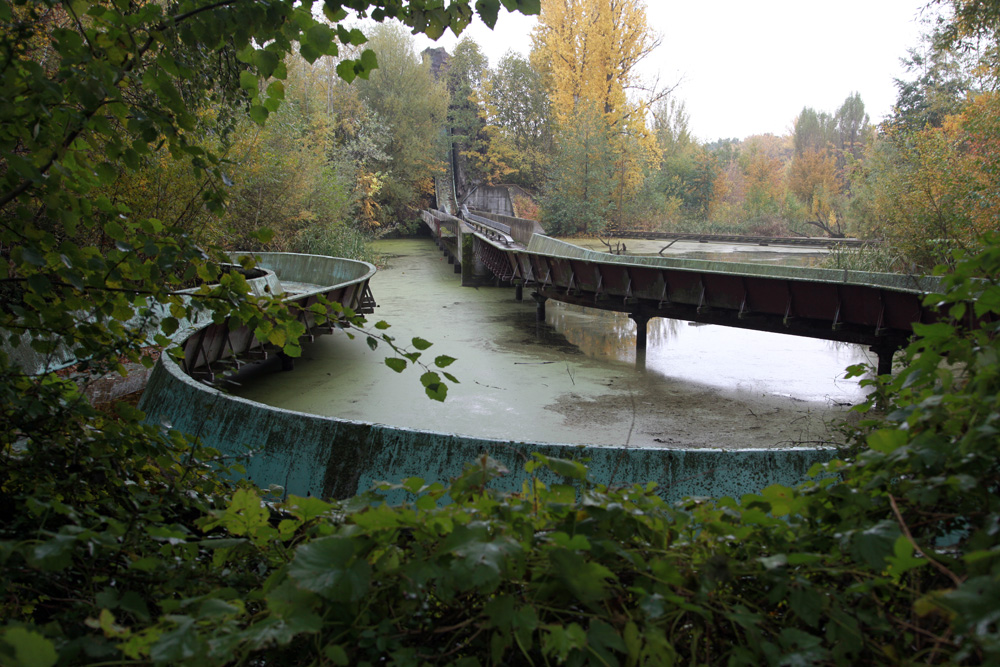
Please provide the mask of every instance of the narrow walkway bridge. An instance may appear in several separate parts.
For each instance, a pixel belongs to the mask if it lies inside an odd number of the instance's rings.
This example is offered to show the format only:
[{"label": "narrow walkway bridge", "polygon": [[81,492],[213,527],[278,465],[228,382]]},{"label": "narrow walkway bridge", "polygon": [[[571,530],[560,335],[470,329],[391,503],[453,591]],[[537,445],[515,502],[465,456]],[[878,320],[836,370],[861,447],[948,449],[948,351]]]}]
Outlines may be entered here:
[{"label": "narrow walkway bridge", "polygon": [[930,323],[938,316],[923,304],[923,295],[937,290],[939,281],[935,278],[826,269],[770,266],[644,256],[612,255],[583,249],[536,233],[525,247],[496,241],[487,234],[475,232],[474,249],[476,258],[500,280],[516,285],[519,299],[523,285],[532,286],[539,319],[543,319],[547,299],[625,313],[637,323],[637,351],[646,350],[646,325],[651,318],[660,317],[865,345],[878,355],[878,374],[890,374],[893,354],[906,345],[913,332],[913,323]]}]

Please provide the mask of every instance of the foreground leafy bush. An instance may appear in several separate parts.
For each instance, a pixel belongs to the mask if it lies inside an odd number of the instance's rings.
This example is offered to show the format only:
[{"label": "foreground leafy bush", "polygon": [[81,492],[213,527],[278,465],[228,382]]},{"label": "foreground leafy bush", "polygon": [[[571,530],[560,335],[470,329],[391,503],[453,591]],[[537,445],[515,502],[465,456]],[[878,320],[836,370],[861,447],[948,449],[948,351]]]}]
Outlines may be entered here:
[{"label": "foreground leafy bush", "polygon": [[[0,660],[15,665],[136,662],[162,664],[596,664],[980,664],[1000,661],[1000,466],[998,462],[1000,286],[973,277],[1000,275],[1000,246],[995,245],[947,279],[947,294],[932,296],[958,322],[980,317],[982,328],[969,330],[945,323],[921,326],[900,374],[881,383],[892,407],[885,422],[864,423],[853,435],[858,454],[813,471],[827,474],[796,489],[775,486],[742,498],[665,503],[651,486],[609,489],[588,481],[584,463],[536,456],[526,464],[534,478],[517,494],[492,491],[488,482],[505,470],[485,455],[447,486],[411,479],[340,502],[294,497],[280,503],[245,484],[230,486],[217,474],[218,452],[197,448],[164,427],[140,426],[126,408],[118,421],[91,414],[85,424],[59,423],[24,447],[5,450],[0,537],[0,603],[6,623],[0,633]],[[396,507],[382,502],[384,492],[408,491],[412,500]]]}]

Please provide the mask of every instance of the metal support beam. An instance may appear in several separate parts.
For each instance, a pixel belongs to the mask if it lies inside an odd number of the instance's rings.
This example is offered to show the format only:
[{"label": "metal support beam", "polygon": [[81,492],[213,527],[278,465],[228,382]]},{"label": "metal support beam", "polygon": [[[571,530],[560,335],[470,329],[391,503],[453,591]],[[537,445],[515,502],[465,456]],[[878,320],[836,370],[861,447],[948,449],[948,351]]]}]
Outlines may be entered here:
[{"label": "metal support beam", "polygon": [[[525,285],[538,291],[538,321],[544,321],[544,298],[612,311],[643,314],[643,323],[653,316],[767,332],[794,335],[869,346],[880,356],[879,371],[890,372],[893,353],[904,346],[912,334],[911,321],[936,322],[922,305],[924,279],[914,279],[914,288],[902,286],[897,279],[878,279],[869,284],[856,281],[853,275],[834,280],[786,269],[745,271],[735,264],[732,270],[709,269],[695,263],[645,263],[614,261],[620,258],[604,258],[590,251],[543,246],[530,252],[519,249],[510,250],[491,244],[500,253],[507,253],[520,268]],[[640,337],[637,347],[646,344]]]},{"label": "metal support beam", "polygon": [[636,323],[636,352],[645,352],[647,345],[647,327],[650,317],[640,314],[630,313],[628,317]]},{"label": "metal support beam", "polygon": [[869,348],[872,352],[876,353],[878,358],[877,367],[877,376],[892,375],[892,363],[894,354],[899,348],[895,345],[876,345]]},{"label": "metal support beam", "polygon": [[546,317],[545,304],[548,298],[537,292],[533,292],[532,297],[536,302],[536,322],[544,322]]}]

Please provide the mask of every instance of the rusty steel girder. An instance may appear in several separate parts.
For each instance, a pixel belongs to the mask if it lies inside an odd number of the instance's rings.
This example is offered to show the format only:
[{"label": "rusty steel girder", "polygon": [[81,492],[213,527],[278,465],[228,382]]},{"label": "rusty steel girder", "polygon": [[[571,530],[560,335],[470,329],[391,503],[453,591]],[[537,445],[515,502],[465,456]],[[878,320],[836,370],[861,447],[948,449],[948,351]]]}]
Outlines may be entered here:
[{"label": "rusty steel girder", "polygon": [[[936,286],[936,279],[794,267],[777,267],[656,257],[632,257],[597,253],[542,237],[545,242],[532,243],[528,249],[506,248],[482,239],[491,249],[480,254],[491,259],[486,264],[499,277],[533,287],[540,300],[549,299],[600,309],[627,313],[639,322],[658,317],[866,345],[880,355],[880,374],[891,362],[892,353],[904,346],[913,334],[913,323],[932,323],[939,316],[923,304],[924,296]],[[507,263],[500,266],[497,258],[502,254]]]}]

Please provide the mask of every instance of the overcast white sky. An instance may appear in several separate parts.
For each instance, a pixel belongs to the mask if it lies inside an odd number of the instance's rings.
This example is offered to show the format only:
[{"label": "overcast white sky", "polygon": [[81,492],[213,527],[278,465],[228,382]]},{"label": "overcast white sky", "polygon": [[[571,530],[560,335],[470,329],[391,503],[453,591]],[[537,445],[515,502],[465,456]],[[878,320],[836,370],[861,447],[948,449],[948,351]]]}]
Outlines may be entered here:
[{"label": "overcast white sky", "polygon": [[[686,102],[692,132],[703,141],[765,133],[786,134],[804,106],[833,113],[854,91],[859,92],[874,123],[888,114],[895,99],[894,79],[905,76],[899,61],[909,49],[919,45],[921,11],[928,0],[840,0],[830,3],[807,0],[715,0],[711,2],[648,1],[647,14],[650,25],[662,38],[662,43],[645,67],[649,79],[658,73],[663,83],[682,82],[675,94]],[[467,30],[494,63],[510,48],[527,55],[536,18],[503,12],[493,33],[477,19]],[[420,36],[418,49],[434,44],[452,50],[457,40],[449,31],[435,44]]]}]

